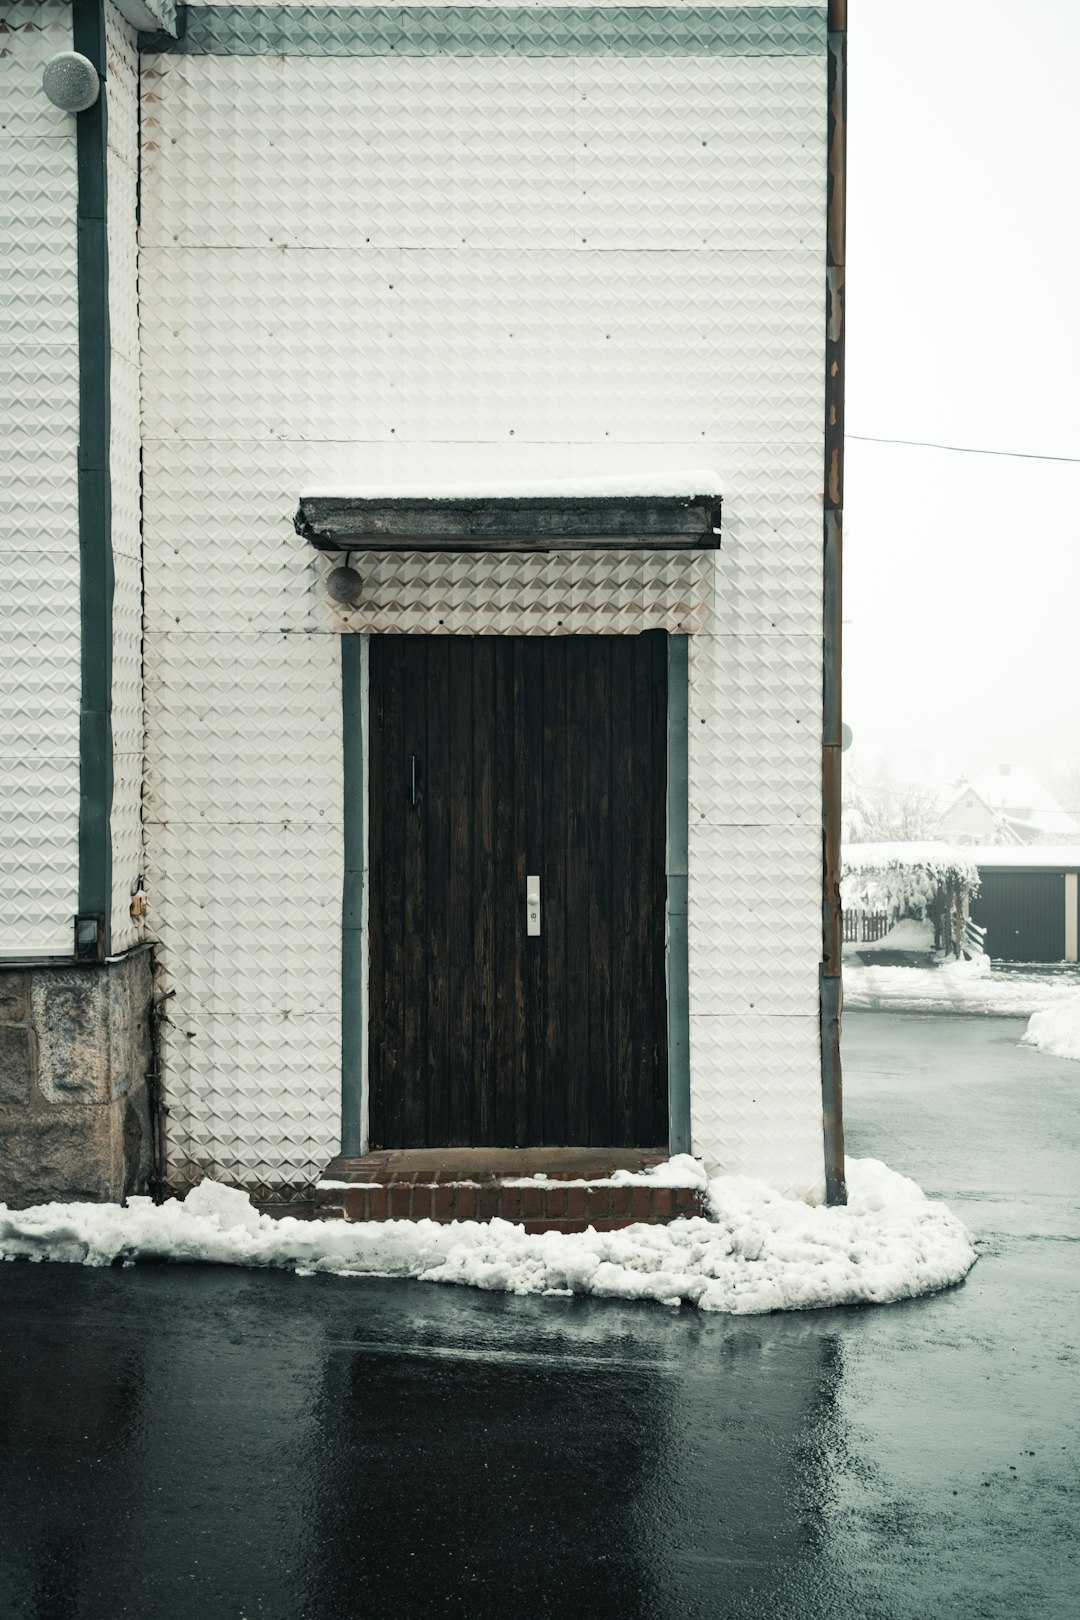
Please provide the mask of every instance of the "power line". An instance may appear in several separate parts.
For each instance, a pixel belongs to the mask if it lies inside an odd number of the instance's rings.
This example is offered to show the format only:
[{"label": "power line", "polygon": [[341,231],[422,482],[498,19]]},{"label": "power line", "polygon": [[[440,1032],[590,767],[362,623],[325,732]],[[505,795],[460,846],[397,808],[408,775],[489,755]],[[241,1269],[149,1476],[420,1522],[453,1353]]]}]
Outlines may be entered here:
[{"label": "power line", "polygon": [[931,448],[958,453],[1019,459],[1028,459],[1075,464],[1080,464],[1080,456],[1065,456],[961,446],[936,442],[865,435],[847,432],[845,437],[863,442],[870,442]]}]

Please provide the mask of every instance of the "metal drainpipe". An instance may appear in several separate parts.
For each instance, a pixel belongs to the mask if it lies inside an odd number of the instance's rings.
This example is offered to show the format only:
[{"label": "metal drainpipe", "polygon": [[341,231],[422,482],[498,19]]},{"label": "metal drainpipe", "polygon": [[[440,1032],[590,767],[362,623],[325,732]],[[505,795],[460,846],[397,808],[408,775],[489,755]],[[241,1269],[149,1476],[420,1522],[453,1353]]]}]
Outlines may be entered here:
[{"label": "metal drainpipe", "polygon": [[841,611],[844,423],[844,327],[846,207],[846,118],[847,0],[828,0],[828,131],[824,535],[823,630],[823,742],[822,781],[823,877],[822,912],[823,954],[819,978],[821,1062],[826,1198],[829,1205],[846,1203],[840,1038],[842,1001],[842,933],[840,899],[841,720]]},{"label": "metal drainpipe", "polygon": [[80,765],[78,913],[87,919],[97,919],[97,943],[92,960],[104,960],[111,950],[113,749],[112,718],[112,623],[114,584],[111,526],[110,421],[110,340],[108,287],[107,196],[108,105],[106,26],[103,0],[73,0],[72,47],[92,61],[103,83],[95,105],[76,115],[79,400],[78,507],[81,636]]}]

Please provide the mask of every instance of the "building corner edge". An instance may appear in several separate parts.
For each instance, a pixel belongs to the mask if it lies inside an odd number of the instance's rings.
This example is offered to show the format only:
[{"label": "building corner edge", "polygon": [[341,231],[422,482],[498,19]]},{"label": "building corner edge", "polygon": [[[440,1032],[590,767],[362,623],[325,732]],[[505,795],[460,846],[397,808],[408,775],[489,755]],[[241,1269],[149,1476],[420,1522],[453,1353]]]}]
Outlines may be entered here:
[{"label": "building corner edge", "polygon": [[823,716],[822,739],[822,960],[819,977],[821,1074],[826,1203],[846,1204],[840,1037],[842,1004],[842,933],[840,903],[840,843],[842,712],[841,652],[844,411],[846,208],[847,0],[828,0],[828,86],[826,307],[823,532]]}]

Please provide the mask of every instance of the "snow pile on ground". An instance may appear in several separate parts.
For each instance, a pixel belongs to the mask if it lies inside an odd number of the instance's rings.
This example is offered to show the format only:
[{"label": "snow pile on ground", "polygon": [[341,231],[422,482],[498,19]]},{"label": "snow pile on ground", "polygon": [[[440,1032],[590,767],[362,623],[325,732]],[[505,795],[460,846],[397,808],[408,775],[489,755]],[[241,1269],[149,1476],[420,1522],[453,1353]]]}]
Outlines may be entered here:
[{"label": "snow pile on ground", "polygon": [[[708,1179],[701,1163],[690,1154],[679,1154],[642,1170],[616,1169],[607,1177],[596,1176],[573,1178],[564,1176],[550,1177],[543,1171],[517,1177],[500,1177],[501,1184],[509,1188],[530,1188],[551,1186],[560,1188],[590,1186],[599,1187],[634,1186],[707,1189]],[[354,1187],[355,1183],[322,1177],[317,1184],[319,1189],[346,1189]],[[482,1183],[473,1176],[441,1184],[459,1187],[478,1187]],[[385,1183],[364,1183],[368,1186],[381,1186]]]},{"label": "snow pile on ground", "polygon": [[701,1162],[689,1154],[677,1154],[666,1160],[641,1170],[615,1169],[609,1177],[571,1178],[562,1177],[550,1178],[543,1172],[536,1172],[529,1176],[504,1178],[503,1185],[523,1188],[541,1186],[569,1187],[584,1186],[635,1186],[707,1189],[708,1179]]},{"label": "snow pile on ground", "polygon": [[1022,1040],[1049,1055],[1080,1061],[1080,994],[1074,990],[1070,998],[1064,999],[1057,1005],[1035,1013],[1031,1018]]},{"label": "snow pile on ground", "polygon": [[880,939],[866,942],[847,942],[843,951],[861,954],[889,951],[903,951],[923,953],[932,953],[935,948],[934,926],[931,921],[907,917],[898,921]]},{"label": "snow pile on ground", "polygon": [[850,1203],[845,1207],[813,1207],[784,1197],[761,1182],[743,1177],[720,1177],[709,1183],[709,1216],[603,1232],[529,1234],[505,1220],[440,1224],[428,1220],[355,1223],[275,1219],[258,1214],[244,1193],[206,1179],[182,1202],[132,1198],[127,1205],[53,1204],[13,1212],[0,1205],[0,1256],[100,1265],[143,1260],[196,1261],[289,1268],[303,1274],[407,1277],[524,1294],[573,1295],[692,1304],[706,1311],[740,1314],[893,1301],[940,1289],[961,1280],[977,1258],[969,1232],[943,1203],[927,1200],[916,1184],[873,1159],[846,1161]]},{"label": "snow pile on ground", "polygon": [[859,966],[845,960],[843,968],[844,1002],[845,1008],[896,1011],[954,1012],[1010,1016],[1028,1016],[1077,996],[1076,979],[1066,974],[1059,976],[1030,973],[992,973],[989,958],[980,956],[970,960],[950,961],[933,968]]}]

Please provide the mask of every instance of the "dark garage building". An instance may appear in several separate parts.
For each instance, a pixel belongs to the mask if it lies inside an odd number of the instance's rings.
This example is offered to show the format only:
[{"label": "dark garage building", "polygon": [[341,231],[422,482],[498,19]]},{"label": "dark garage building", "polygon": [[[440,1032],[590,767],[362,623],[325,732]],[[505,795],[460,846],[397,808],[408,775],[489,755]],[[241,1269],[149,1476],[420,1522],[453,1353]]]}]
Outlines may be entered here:
[{"label": "dark garage building", "polygon": [[971,850],[980,874],[981,890],[971,903],[972,921],[986,929],[985,951],[992,959],[1010,962],[1054,963],[1078,961],[1080,850],[1079,846],[1010,847],[1006,846]]}]

